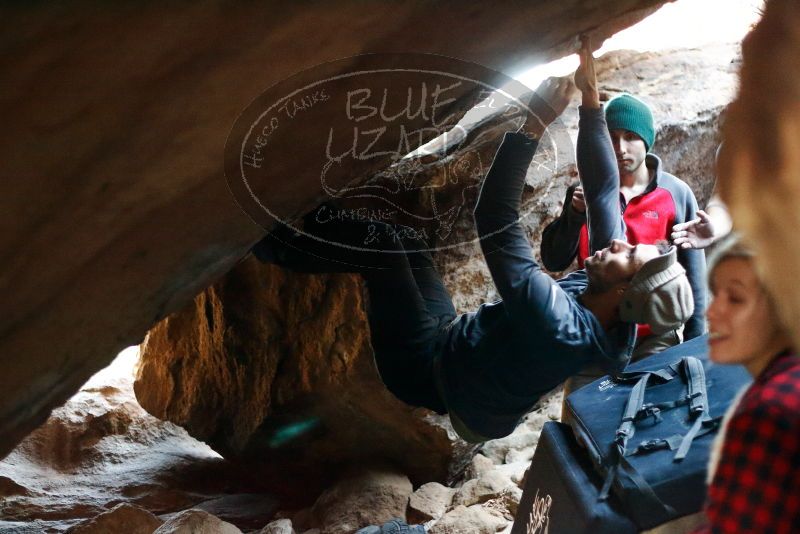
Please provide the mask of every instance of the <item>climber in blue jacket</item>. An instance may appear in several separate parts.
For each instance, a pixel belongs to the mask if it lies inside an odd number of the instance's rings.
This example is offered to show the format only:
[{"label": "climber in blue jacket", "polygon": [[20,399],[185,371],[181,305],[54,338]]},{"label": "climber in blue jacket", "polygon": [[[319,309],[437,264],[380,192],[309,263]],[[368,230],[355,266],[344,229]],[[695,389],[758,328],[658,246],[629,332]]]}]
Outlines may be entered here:
[{"label": "climber in blue jacket", "polygon": [[616,159],[597,92],[591,57],[584,56],[575,80],[583,94],[576,158],[581,176],[593,177],[583,183],[587,208],[591,253],[583,269],[556,281],[540,269],[519,219],[521,198],[526,173],[545,129],[568,106],[576,85],[568,78],[551,78],[542,83],[531,99],[529,116],[519,131],[506,133],[483,184],[474,213],[481,248],[501,300],[480,306],[476,311],[458,315],[425,247],[411,238],[379,243],[382,251],[330,246],[329,241],[341,242],[360,223],[316,224],[313,214],[307,217],[304,231],[319,239],[295,235],[284,226],[254,247],[255,256],[303,272],[357,271],[363,276],[369,294],[368,315],[377,368],[388,389],[406,403],[449,415],[455,429],[466,441],[477,442],[507,436],[541,397],[590,362],[600,363],[610,374],[621,371],[629,360],[635,339],[637,321],[658,329],[675,329],[693,315],[692,292],[673,246],[628,245],[621,213]]}]

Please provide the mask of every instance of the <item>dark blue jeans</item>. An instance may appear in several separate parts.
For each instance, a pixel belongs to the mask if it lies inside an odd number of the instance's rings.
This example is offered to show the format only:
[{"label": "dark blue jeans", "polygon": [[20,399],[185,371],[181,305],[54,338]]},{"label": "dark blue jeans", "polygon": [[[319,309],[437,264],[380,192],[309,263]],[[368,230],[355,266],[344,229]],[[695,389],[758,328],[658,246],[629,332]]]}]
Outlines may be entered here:
[{"label": "dark blue jeans", "polygon": [[324,224],[317,223],[312,217],[306,217],[304,232],[312,236],[296,235],[284,228],[282,232],[273,232],[267,239],[273,239],[272,245],[281,249],[277,263],[293,271],[306,273],[357,272],[364,278],[369,297],[367,312],[377,367],[383,381],[392,393],[407,404],[424,407],[445,414],[446,409],[436,389],[434,378],[434,360],[446,328],[456,316],[452,299],[434,265],[427,243],[407,227],[378,222],[334,221]]}]

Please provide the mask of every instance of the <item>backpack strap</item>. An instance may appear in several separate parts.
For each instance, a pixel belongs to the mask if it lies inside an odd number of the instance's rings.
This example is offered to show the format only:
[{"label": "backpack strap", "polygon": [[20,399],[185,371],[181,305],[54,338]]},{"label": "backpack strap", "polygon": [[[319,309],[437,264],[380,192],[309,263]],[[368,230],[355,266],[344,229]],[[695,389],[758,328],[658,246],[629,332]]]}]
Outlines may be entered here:
[{"label": "backpack strap", "polygon": [[612,484],[618,478],[625,477],[635,486],[643,497],[642,501],[639,505],[645,508],[647,514],[652,517],[656,517],[663,522],[676,515],[675,510],[661,500],[647,482],[630,463],[626,458],[629,454],[627,450],[628,442],[635,432],[635,421],[642,418],[640,414],[648,410],[644,405],[644,395],[650,379],[654,377],[663,378],[655,373],[643,373],[632,389],[620,425],[617,430],[614,445],[614,456],[597,500],[603,501],[608,498]]},{"label": "backpack strap", "polygon": [[696,357],[687,357],[682,360],[687,379],[690,414],[694,416],[705,414],[708,410],[708,400],[705,376],[705,373],[701,362]]},{"label": "backpack strap", "polygon": [[635,434],[635,427],[634,423],[644,404],[644,396],[649,380],[653,376],[649,373],[645,373],[633,387],[626,405],[620,425],[616,432],[615,443],[621,447],[622,452],[624,452],[627,442]]},{"label": "backpack strap", "polygon": [[[684,436],[680,434],[676,434],[667,438],[650,440],[641,442],[636,448],[626,453],[626,457],[647,453],[652,451],[665,449],[674,450],[678,449],[683,441]],[[720,417],[710,418],[706,420],[701,424],[701,428],[694,437],[695,440],[700,437],[714,432],[718,429],[723,417],[719,416]]]},{"label": "backpack strap", "polygon": [[679,462],[685,458],[694,439],[698,436],[703,424],[710,420],[705,374],[702,364],[696,357],[687,357],[682,360],[683,367],[687,381],[689,410],[689,416],[694,419],[694,423],[684,437],[674,457],[674,461]]},{"label": "backpack strap", "polygon": [[661,500],[653,489],[629,461],[624,457],[620,459],[619,470],[620,476],[626,476],[630,481],[638,490],[643,497],[637,504],[644,514],[652,518],[655,523],[663,523],[670,520],[678,515],[675,509]]},{"label": "backpack strap", "polygon": [[615,438],[613,445],[615,454],[612,457],[598,500],[603,501],[607,499],[609,495],[611,486],[617,476],[620,461],[626,454],[627,441],[635,434],[635,428],[634,423],[644,403],[644,394],[649,380],[652,374],[648,372],[640,374],[636,383],[633,387],[627,401],[621,422],[616,431]]},{"label": "backpack strap", "polygon": [[635,383],[645,375],[651,375],[659,380],[659,383],[667,383],[680,374],[680,370],[673,364],[662,369],[647,371],[629,371],[618,373],[612,376],[612,378],[615,382],[622,383]]}]

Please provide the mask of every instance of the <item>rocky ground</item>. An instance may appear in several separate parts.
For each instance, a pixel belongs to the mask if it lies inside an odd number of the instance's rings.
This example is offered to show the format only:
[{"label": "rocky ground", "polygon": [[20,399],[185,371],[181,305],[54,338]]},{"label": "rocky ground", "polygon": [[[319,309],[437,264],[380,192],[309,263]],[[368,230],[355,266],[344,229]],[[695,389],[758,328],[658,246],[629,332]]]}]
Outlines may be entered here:
[{"label": "rocky ground", "polygon": [[[161,524],[152,514],[169,514],[196,505],[207,506],[232,491],[246,492],[248,485],[246,473],[230,465],[206,445],[193,439],[177,425],[156,419],[141,408],[132,393],[133,365],[138,359],[138,350],[130,349],[121,354],[112,366],[96,375],[67,404],[55,411],[46,424],[27,437],[0,465],[0,532],[60,532],[71,527],[77,532],[107,532],[111,530],[83,530],[75,526],[83,519],[105,514],[92,521],[104,525],[115,518],[123,523],[143,521],[145,525]],[[274,499],[268,497],[258,508],[267,518],[274,510]],[[107,512],[124,503],[124,507]]]},{"label": "rocky ground", "polygon": [[229,462],[174,424],[156,419],[141,408],[133,395],[134,364],[138,362],[138,351],[133,348],[121,354],[111,367],[96,375],[82,390],[0,463],[0,533],[70,532],[76,534],[126,533],[135,534],[201,532],[215,533],[314,534],[348,534],[363,526],[401,517],[430,526],[433,533],[472,532],[495,532],[509,527],[522,491],[519,486],[535,449],[539,430],[545,421],[559,418],[561,396],[555,393],[534,410],[510,437],[485,443],[472,458],[460,481],[452,488],[433,481],[414,488],[407,474],[390,465],[354,468],[305,507],[282,508],[276,495],[262,492],[270,485],[249,473],[246,467]]}]

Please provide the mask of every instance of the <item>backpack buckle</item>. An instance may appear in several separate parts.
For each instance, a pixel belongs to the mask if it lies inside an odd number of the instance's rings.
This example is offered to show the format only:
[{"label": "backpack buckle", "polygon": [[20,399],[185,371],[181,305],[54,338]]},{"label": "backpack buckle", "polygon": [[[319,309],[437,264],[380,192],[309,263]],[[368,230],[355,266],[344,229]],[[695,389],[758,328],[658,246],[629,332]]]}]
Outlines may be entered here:
[{"label": "backpack buckle", "polygon": [[643,420],[653,416],[654,419],[654,423],[658,423],[662,421],[661,413],[661,409],[652,403],[648,403],[643,405],[638,412],[636,418],[638,420]]},{"label": "backpack buckle", "polygon": [[638,449],[645,451],[649,451],[658,449],[663,448],[667,444],[666,440],[660,439],[654,439],[645,441],[639,444]]}]

